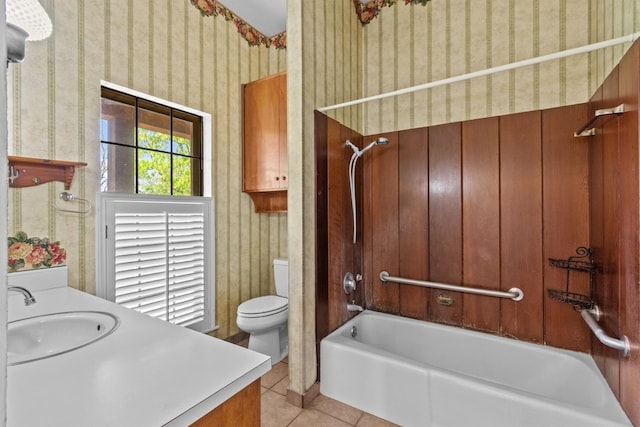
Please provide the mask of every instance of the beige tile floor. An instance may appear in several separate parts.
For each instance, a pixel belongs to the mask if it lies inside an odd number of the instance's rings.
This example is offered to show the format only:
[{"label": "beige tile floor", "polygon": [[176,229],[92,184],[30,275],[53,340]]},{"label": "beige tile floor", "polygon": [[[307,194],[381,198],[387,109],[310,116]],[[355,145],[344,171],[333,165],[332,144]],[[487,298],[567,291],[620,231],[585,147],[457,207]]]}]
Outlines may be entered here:
[{"label": "beige tile floor", "polygon": [[307,408],[299,408],[287,402],[286,395],[288,384],[288,365],[286,359],[273,366],[271,370],[261,378],[262,391],[261,406],[261,427],[306,427],[310,426],[319,427],[347,427],[351,426],[366,427],[385,427],[396,426],[394,424],[322,395],[315,398]]},{"label": "beige tile floor", "polygon": [[[322,395],[321,394],[313,400],[309,406],[303,409],[288,403],[286,397],[289,380],[288,375],[288,360],[286,359],[274,365],[271,370],[261,378],[261,427],[347,427],[351,426],[366,427],[391,427],[397,425]],[[237,344],[247,347],[249,340],[243,340]]]}]

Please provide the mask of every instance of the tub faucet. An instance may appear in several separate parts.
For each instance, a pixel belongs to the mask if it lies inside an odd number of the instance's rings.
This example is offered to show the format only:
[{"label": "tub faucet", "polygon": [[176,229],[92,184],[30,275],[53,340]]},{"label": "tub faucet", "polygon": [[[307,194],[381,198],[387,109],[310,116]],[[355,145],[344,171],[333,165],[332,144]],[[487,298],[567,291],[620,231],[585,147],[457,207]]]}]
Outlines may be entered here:
[{"label": "tub faucet", "polygon": [[13,291],[22,293],[24,297],[24,304],[27,306],[36,303],[36,300],[30,292],[30,291],[23,287],[17,286],[9,286],[7,291]]},{"label": "tub faucet", "polygon": [[363,308],[359,305],[355,305],[355,300],[350,303],[347,304],[347,308],[348,312],[362,312],[363,310]]}]

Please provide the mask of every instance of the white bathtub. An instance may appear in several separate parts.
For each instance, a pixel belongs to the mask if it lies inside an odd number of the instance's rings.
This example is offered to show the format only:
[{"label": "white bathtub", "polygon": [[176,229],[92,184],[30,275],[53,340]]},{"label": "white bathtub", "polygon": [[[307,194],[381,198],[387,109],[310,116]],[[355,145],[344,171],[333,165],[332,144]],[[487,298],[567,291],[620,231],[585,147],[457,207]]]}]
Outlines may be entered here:
[{"label": "white bathtub", "polygon": [[[526,426],[536,427],[603,426],[632,426],[591,357],[585,354],[557,349],[473,331],[366,310],[321,341],[321,374],[320,391],[324,395],[403,426],[472,427]],[[357,329],[356,337],[352,337],[353,328]]]}]

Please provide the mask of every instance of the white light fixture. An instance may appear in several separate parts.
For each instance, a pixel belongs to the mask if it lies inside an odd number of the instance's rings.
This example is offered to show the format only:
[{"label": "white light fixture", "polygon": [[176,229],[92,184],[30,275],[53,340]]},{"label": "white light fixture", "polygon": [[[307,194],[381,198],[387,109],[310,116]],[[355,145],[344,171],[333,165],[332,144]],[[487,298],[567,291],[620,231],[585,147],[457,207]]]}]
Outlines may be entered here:
[{"label": "white light fixture", "polygon": [[23,62],[25,53],[25,42],[46,39],[52,33],[52,24],[50,19],[46,12],[38,0],[6,0],[7,42],[7,53],[8,61],[15,62]]}]

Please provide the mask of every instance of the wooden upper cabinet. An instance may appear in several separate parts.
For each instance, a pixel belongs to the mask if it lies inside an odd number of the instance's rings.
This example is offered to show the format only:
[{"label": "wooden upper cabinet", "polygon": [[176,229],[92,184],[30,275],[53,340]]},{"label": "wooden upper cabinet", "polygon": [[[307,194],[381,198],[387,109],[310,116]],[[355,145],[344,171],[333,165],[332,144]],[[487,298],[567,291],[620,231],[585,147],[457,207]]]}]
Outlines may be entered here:
[{"label": "wooden upper cabinet", "polygon": [[286,92],[286,73],[282,72],[277,74],[243,85],[243,191],[249,193],[256,206],[256,212],[282,212],[286,210],[287,171]]}]

